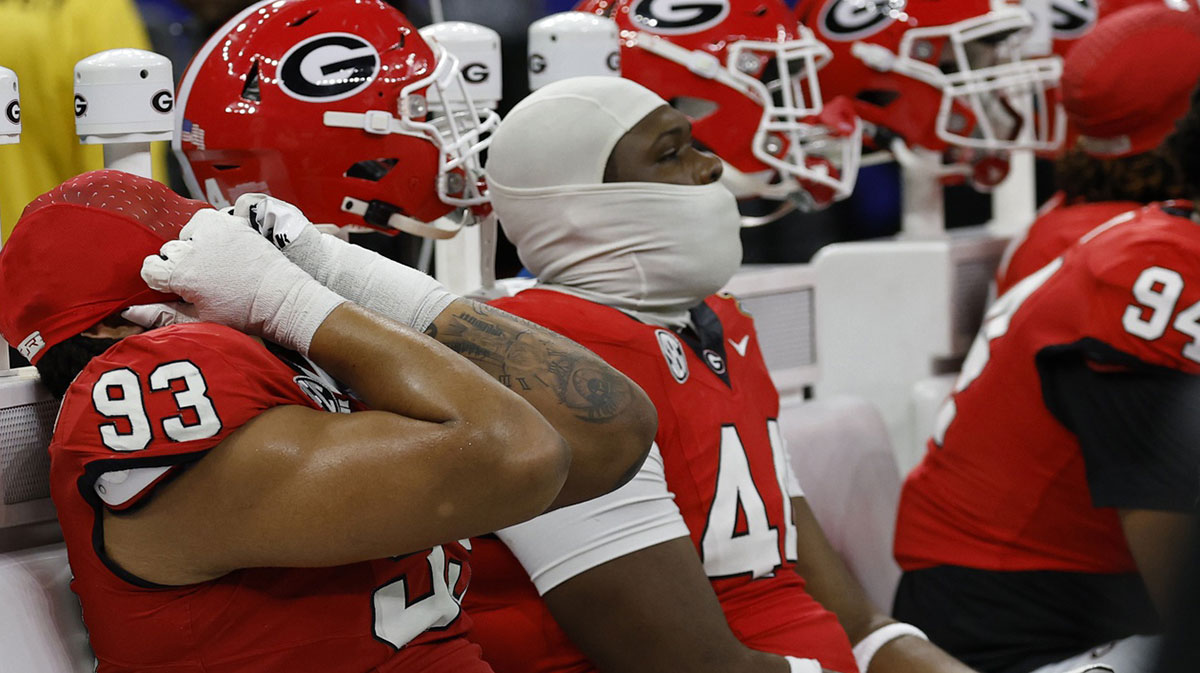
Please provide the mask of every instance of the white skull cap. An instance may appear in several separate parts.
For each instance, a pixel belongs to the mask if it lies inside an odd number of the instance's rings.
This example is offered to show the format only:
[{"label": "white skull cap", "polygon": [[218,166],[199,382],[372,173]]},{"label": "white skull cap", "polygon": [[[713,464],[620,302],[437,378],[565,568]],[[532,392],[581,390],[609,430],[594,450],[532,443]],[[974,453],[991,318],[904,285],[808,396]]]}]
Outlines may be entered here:
[{"label": "white skull cap", "polygon": [[493,136],[487,168],[489,183],[516,189],[558,187],[572,185],[593,185],[602,183],[606,164],[614,146],[627,132],[654,110],[669,104],[652,91],[630,80],[614,77],[591,76],[560,80],[544,87],[526,97],[506,116]]}]

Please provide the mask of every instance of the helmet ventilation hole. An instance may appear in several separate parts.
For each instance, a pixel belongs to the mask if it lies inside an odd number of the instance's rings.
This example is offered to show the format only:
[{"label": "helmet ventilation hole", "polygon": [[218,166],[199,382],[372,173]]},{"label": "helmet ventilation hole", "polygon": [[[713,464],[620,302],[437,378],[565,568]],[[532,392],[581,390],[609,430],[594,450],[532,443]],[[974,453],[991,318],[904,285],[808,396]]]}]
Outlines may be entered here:
[{"label": "helmet ventilation hole", "polygon": [[681,97],[670,99],[670,105],[677,110],[693,121],[698,121],[706,118],[718,110],[720,106],[717,102],[711,100],[694,97]]},{"label": "helmet ventilation hole", "polygon": [[259,80],[259,65],[257,60],[255,60],[245,78],[245,83],[241,95],[242,98],[254,102],[261,102],[261,92]]},{"label": "helmet ventilation hole", "polygon": [[872,89],[858,92],[856,98],[871,105],[879,107],[886,107],[900,97],[899,91],[892,90]]},{"label": "helmet ventilation hole", "polygon": [[351,166],[345,173],[346,177],[362,179],[377,182],[383,179],[398,163],[398,159],[392,158],[385,158],[358,162]]},{"label": "helmet ventilation hole", "polygon": [[310,19],[317,14],[321,10],[314,10],[308,14],[288,24],[289,27],[296,27],[301,25]]}]

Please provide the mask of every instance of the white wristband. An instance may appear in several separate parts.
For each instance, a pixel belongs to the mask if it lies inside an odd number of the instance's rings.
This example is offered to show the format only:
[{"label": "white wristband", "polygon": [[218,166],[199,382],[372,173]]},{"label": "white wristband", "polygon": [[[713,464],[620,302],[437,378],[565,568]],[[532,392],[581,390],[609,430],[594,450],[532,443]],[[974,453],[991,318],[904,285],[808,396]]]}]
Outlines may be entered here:
[{"label": "white wristband", "polygon": [[869,634],[852,648],[855,659],[860,673],[867,673],[871,660],[881,648],[890,642],[901,637],[910,635],[928,641],[926,634],[913,625],[901,622],[897,622],[882,626]]},{"label": "white wristband", "polygon": [[789,665],[789,669],[790,673],[822,673],[822,668],[819,662],[814,659],[804,659],[790,656],[785,657]]},{"label": "white wristband", "polygon": [[241,195],[233,209],[236,216],[248,219],[255,231],[283,252],[286,257],[314,278],[317,282],[349,300],[420,331],[424,330],[456,297],[434,279],[425,274],[395,262],[369,250],[349,243],[340,237],[321,233],[296,206],[266,195],[250,193]]},{"label": "white wristband", "polygon": [[311,226],[284,249],[284,254],[319,282],[347,299],[422,332],[456,297],[432,277],[384,257],[374,252],[349,243],[331,235],[319,233]]}]

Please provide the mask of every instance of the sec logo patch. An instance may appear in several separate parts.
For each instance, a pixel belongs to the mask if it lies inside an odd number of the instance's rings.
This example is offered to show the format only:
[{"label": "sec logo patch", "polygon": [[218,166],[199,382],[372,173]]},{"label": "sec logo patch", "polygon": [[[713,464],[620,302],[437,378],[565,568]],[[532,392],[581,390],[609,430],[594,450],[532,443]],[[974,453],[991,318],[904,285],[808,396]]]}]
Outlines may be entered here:
[{"label": "sec logo patch", "polygon": [[656,331],[656,336],[671,375],[679,383],[685,383],[690,375],[686,356],[683,345],[675,335],[668,331],[660,329]]}]

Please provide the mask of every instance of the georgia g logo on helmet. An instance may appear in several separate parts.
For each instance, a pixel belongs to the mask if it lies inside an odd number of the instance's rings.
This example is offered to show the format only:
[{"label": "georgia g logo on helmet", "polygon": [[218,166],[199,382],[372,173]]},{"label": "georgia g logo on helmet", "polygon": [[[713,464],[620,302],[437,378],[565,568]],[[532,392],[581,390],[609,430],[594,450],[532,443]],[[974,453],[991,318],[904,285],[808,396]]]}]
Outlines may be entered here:
[{"label": "georgia g logo on helmet", "polygon": [[304,40],[291,47],[280,60],[278,70],[278,82],[283,91],[294,98],[307,101],[331,101],[349,97],[368,87],[375,80],[380,68],[380,57],[375,48],[361,37],[348,33],[324,33]]},{"label": "georgia g logo on helmet", "polygon": [[878,33],[891,24],[898,13],[902,13],[906,5],[906,0],[832,0],[822,8],[818,21],[820,31],[824,37],[836,41],[854,41]]},{"label": "georgia g logo on helmet", "polygon": [[730,14],[730,0],[639,0],[632,9],[631,18],[635,23],[648,32],[662,34],[683,34],[699,32],[717,25]]},{"label": "georgia g logo on helmet", "polygon": [[1097,0],[1051,0],[1052,26],[1054,38],[1059,39],[1070,39],[1079,37],[1090,31],[1097,21],[1099,12]]}]

